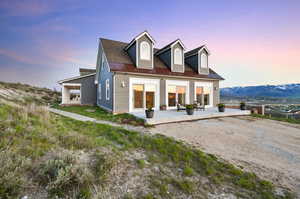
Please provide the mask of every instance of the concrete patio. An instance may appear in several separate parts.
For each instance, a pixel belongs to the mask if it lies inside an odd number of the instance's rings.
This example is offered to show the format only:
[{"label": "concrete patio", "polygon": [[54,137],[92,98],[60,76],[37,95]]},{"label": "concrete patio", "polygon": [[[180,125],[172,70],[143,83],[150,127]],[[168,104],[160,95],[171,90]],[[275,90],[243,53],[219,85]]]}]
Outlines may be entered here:
[{"label": "concrete patio", "polygon": [[248,110],[242,111],[238,109],[233,109],[227,108],[226,107],[225,112],[218,112],[218,108],[208,108],[203,111],[199,110],[197,111],[195,110],[193,115],[187,115],[186,111],[169,110],[163,111],[155,111],[154,113],[154,117],[150,119],[146,119],[145,112],[136,112],[131,114],[135,115],[135,116],[146,120],[146,123],[152,125],[168,123],[176,122],[189,121],[196,120],[214,118],[221,117],[236,116],[249,115],[252,113]]}]

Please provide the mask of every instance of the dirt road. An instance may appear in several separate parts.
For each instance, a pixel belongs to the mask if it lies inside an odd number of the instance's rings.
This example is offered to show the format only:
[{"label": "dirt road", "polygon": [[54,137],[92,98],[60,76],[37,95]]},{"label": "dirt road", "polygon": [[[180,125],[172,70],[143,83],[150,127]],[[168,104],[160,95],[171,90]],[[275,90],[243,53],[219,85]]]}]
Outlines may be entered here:
[{"label": "dirt road", "polygon": [[153,133],[158,133],[174,137],[196,146],[209,153],[214,154],[237,165],[244,167],[247,171],[252,171],[262,177],[270,180],[279,185],[291,188],[292,190],[297,191],[300,197],[300,125],[295,125],[287,123],[264,119],[254,118],[250,116],[242,116],[240,117],[231,117],[216,119],[202,120],[191,122],[175,123],[159,125],[150,130]]}]

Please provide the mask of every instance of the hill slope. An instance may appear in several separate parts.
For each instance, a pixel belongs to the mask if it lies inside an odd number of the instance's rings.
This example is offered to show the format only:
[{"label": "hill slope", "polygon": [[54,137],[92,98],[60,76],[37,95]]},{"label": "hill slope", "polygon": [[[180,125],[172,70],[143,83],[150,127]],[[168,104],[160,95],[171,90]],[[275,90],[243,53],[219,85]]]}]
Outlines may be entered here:
[{"label": "hill slope", "polygon": [[150,135],[101,124],[77,121],[49,113],[45,107],[35,105],[30,102],[18,101],[12,102],[2,97],[0,101],[0,198],[19,198],[26,195],[30,198],[146,198],[275,198],[292,198],[291,193],[284,189],[276,196],[277,187],[252,173],[245,172],[218,158],[170,138],[160,135]]},{"label": "hill slope", "polygon": [[228,97],[263,97],[284,98],[300,98],[300,84],[287,84],[283,85],[270,85],[254,86],[240,87],[222,88],[221,91],[221,96]]}]

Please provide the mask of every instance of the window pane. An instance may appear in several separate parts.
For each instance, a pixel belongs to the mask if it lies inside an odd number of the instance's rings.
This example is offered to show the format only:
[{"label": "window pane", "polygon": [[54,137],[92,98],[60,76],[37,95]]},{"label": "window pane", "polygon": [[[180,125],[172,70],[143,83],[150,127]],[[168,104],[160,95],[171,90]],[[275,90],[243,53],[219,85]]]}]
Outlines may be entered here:
[{"label": "window pane", "polygon": [[153,108],[155,105],[155,92],[153,92],[147,91],[146,94],[146,108]]},{"label": "window pane", "polygon": [[210,104],[209,99],[209,94],[204,94],[204,105],[209,105]]},{"label": "window pane", "polygon": [[201,56],[201,67],[203,68],[207,68],[208,66],[207,55],[204,53],[202,53]]},{"label": "window pane", "polygon": [[176,48],[174,51],[174,64],[176,64],[181,65],[182,63],[182,51],[180,49]]},{"label": "window pane", "polygon": [[185,93],[186,87],[184,86],[176,86],[176,89],[177,93],[181,93],[181,94]]},{"label": "window pane", "polygon": [[168,93],[168,106],[176,106],[176,93]]},{"label": "window pane", "polygon": [[145,107],[143,105],[144,98],[143,94],[144,86],[142,85],[135,84],[134,86],[133,84],[134,96],[134,108],[141,108]]},{"label": "window pane", "polygon": [[182,105],[185,105],[185,95],[186,97],[185,93],[178,93],[178,103]]},{"label": "window pane", "polygon": [[140,55],[141,59],[148,60],[150,60],[150,46],[148,42],[143,41],[142,43],[141,41],[140,48]]}]

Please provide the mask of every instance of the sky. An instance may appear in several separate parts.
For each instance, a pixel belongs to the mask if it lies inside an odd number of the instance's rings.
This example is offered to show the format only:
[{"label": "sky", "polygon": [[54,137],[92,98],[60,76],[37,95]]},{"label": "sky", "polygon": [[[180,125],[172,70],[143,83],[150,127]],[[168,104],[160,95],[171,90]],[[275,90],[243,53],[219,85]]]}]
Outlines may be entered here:
[{"label": "sky", "polygon": [[139,0],[121,1],[109,0],[102,1],[95,0],[0,0],[0,81],[19,82],[50,88],[60,88],[56,81],[78,75],[79,67],[95,68],[99,37],[128,42],[146,29],[156,41],[155,47],[160,48],[179,37],[189,51],[205,43],[211,53],[209,60],[210,67],[227,80],[221,82],[220,87],[245,86],[267,84],[277,84],[300,83],[300,0],[247,0],[243,1],[219,0],[206,1],[202,0],[181,0],[147,1]]}]

